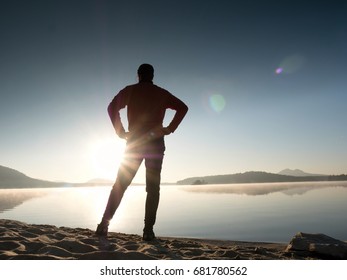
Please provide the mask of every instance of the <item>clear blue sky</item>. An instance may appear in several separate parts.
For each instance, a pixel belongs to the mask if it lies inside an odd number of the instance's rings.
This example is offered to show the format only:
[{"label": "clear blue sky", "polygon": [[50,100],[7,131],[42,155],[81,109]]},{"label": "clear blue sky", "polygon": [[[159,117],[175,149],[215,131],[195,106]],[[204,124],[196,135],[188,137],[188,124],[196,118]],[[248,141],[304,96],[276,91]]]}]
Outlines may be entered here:
[{"label": "clear blue sky", "polygon": [[[0,130],[0,164],[19,170],[32,177],[53,180],[80,182],[96,177],[114,178],[123,142],[117,139],[105,109],[115,94],[125,86],[137,82],[136,71],[141,62],[151,63],[155,68],[155,83],[167,89],[186,103],[190,110],[178,130],[166,139],[167,150],[162,175],[162,182],[173,182],[188,177],[243,172],[253,170],[277,172],[285,168],[298,168],[307,172],[329,174],[347,173],[347,107],[347,2],[331,0],[323,1],[217,1],[131,1],[46,1],[1,1],[0,8]],[[144,182],[143,169],[134,181]]]}]

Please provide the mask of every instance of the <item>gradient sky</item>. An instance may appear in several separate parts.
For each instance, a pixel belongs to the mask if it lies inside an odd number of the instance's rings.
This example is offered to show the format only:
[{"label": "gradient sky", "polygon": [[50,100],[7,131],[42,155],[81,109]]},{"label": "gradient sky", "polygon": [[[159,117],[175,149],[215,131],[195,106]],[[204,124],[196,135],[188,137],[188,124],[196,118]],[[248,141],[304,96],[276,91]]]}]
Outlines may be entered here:
[{"label": "gradient sky", "polygon": [[[255,171],[278,172],[286,168],[298,168],[310,173],[333,174],[347,173],[347,91],[347,2],[331,0],[323,1],[263,1],[259,0],[197,1],[134,1],[130,0],[118,1],[8,1],[0,3],[0,134],[0,164],[16,169],[31,177],[57,181],[81,182],[97,177],[114,178],[124,142],[116,137],[106,109],[113,96],[126,85],[137,82],[136,71],[140,63],[151,63],[155,68],[154,83],[167,89],[186,103],[190,109],[179,129],[166,139],[167,150],[162,175],[162,182],[174,182],[187,177]],[[144,182],[143,167],[134,182]]]}]

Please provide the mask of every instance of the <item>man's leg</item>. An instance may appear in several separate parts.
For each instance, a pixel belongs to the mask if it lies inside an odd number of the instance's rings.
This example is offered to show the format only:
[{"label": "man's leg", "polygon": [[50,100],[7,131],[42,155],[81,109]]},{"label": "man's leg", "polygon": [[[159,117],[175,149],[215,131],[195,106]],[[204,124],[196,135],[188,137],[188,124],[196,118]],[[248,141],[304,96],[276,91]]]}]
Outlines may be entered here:
[{"label": "man's leg", "polygon": [[150,156],[145,159],[146,169],[146,190],[147,194],[145,208],[145,218],[144,222],[145,222],[144,233],[143,240],[151,240],[155,238],[154,232],[153,231],[153,227],[156,221],[157,210],[158,208],[160,196],[160,185],[161,171],[163,159],[163,151],[159,149],[155,154],[151,154]]},{"label": "man's leg", "polygon": [[[145,228],[147,228],[152,229],[154,225],[156,220],[156,216],[159,203],[160,195],[160,171],[158,175],[158,170],[147,170],[146,172],[148,176],[152,178],[151,182],[148,182],[147,185],[146,190],[147,194],[145,208]],[[154,177],[157,177],[157,180],[153,181]]]},{"label": "man's leg", "polygon": [[108,226],[110,221],[113,217],[117,209],[121,202],[123,195],[127,188],[131,183],[140,166],[143,159],[140,155],[131,153],[129,153],[125,158],[122,163],[118,171],[117,178],[115,183],[110,193],[106,208],[104,212],[102,220],[97,229],[95,234],[107,236]]}]

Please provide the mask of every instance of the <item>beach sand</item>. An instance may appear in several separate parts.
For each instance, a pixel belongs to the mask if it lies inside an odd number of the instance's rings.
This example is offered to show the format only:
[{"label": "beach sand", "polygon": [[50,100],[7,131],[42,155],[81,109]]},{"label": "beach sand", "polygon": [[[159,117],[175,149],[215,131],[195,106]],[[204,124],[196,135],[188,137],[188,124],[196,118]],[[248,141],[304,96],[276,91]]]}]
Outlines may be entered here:
[{"label": "beach sand", "polygon": [[50,225],[34,225],[12,220],[8,220],[0,219],[0,259],[25,260],[53,260],[57,259],[72,260],[108,260],[112,259],[125,260],[226,260],[236,259],[237,260],[275,260],[302,259],[303,257],[297,256],[292,253],[284,252],[287,244],[254,242],[207,240],[166,237],[158,237],[157,240],[150,242],[143,242],[140,235],[135,235],[110,232],[107,240],[94,235],[94,230],[78,228],[58,227]]}]

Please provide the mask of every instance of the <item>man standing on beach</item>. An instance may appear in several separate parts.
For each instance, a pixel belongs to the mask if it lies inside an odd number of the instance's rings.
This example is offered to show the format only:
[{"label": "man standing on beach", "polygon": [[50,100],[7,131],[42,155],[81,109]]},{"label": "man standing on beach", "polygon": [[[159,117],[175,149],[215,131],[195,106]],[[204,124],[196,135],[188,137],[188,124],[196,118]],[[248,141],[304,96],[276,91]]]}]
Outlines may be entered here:
[{"label": "man standing on beach", "polygon": [[[127,141],[124,158],[118,172],[116,181],[112,188],[104,214],[101,223],[97,226],[96,234],[100,236],[107,236],[109,223],[118,207],[125,191],[131,183],[143,160],[145,161],[146,173],[146,188],[147,196],[145,206],[145,214],[143,236],[143,240],[148,241],[155,239],[155,235],[153,229],[156,219],[156,215],[159,202],[160,190],[160,177],[165,148],[164,137],[175,131],[187,113],[188,107],[179,99],[167,91],[153,84],[154,70],[153,66],[149,64],[141,64],[137,71],[139,82],[133,85],[127,86],[116,95],[108,107],[108,112],[117,135]],[[167,127],[163,127],[163,121],[166,109],[171,109],[176,111],[175,115],[170,123]],[[128,132],[126,132],[121,120],[119,111],[127,106]]]}]

